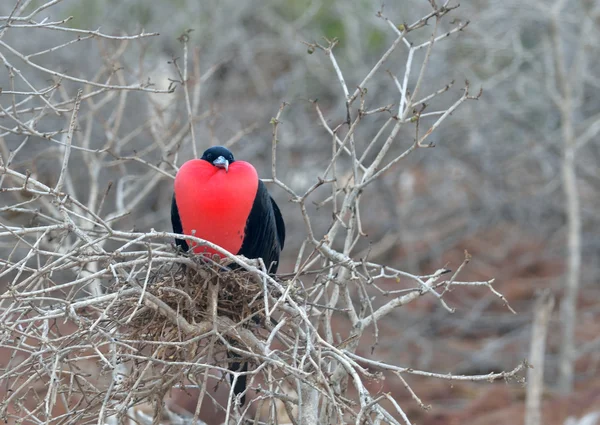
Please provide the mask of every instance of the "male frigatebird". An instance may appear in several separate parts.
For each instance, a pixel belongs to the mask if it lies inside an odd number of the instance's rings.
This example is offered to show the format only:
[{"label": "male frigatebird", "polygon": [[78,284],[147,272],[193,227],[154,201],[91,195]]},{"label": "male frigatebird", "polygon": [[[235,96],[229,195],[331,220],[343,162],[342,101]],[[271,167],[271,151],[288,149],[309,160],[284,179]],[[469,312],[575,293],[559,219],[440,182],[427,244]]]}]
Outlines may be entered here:
[{"label": "male frigatebird", "polygon": [[[285,227],[281,212],[262,181],[258,177],[256,169],[248,162],[235,160],[233,155],[226,147],[216,146],[205,151],[200,159],[193,159],[183,164],[176,175],[171,210],[171,219],[174,233],[192,235],[211,242],[234,254],[253,259],[262,258],[269,272],[276,273],[285,238]],[[191,242],[193,253],[208,255],[219,254],[214,250]],[[246,375],[238,377],[234,390],[236,395],[246,390]],[[186,252],[190,249],[185,240],[176,239],[176,244]],[[230,365],[230,370],[235,371],[241,370],[239,362],[235,362]],[[247,362],[242,367],[241,371],[247,371]],[[240,401],[244,405],[244,396]]]}]

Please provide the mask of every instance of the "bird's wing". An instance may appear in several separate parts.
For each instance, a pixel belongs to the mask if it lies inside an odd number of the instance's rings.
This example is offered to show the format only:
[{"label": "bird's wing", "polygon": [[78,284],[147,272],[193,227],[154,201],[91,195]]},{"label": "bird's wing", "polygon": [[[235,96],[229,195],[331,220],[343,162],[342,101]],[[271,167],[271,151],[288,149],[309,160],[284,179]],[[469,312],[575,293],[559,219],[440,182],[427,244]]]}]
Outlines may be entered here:
[{"label": "bird's wing", "polygon": [[285,224],[280,210],[274,199],[271,196],[270,198],[273,209],[277,231],[277,235],[279,242],[280,250],[283,250],[284,246],[286,232],[285,234]]},{"label": "bird's wing", "polygon": [[251,211],[247,220],[243,244],[238,253],[249,258],[262,258],[265,264],[271,273],[276,273],[281,249],[279,241],[279,237],[276,214],[267,189],[263,182],[259,179],[256,196]]},{"label": "bird's wing", "polygon": [[[179,214],[178,208],[176,202],[175,193],[172,198],[171,213],[171,220],[174,233],[183,234],[183,229]],[[176,244],[181,247],[184,252],[188,252],[188,245],[186,241],[182,239],[176,239]]]}]

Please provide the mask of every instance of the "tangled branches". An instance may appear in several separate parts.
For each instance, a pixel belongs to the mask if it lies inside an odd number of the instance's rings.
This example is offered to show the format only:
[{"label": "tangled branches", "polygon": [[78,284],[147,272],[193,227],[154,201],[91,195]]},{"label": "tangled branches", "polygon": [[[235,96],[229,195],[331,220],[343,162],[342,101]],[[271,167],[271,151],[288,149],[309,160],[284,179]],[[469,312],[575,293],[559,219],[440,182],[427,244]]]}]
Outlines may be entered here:
[{"label": "tangled branches", "polygon": [[[448,291],[459,286],[485,286],[508,305],[491,281],[463,282],[457,276],[469,259],[453,273],[443,267],[429,275],[416,275],[370,260],[360,212],[375,182],[417,149],[434,146],[426,140],[464,101],[475,99],[467,83],[460,95],[439,111],[425,112],[428,103],[451,90],[451,83],[422,95],[433,46],[465,28],[465,22],[441,32],[442,22],[454,8],[432,2],[432,11],[415,23],[396,25],[382,13],[378,14],[395,35],[395,40],[357,87],[350,90],[333,52],[337,40],[308,44],[309,49],[323,51],[332,64],[343,92],[346,120],[334,127],[319,103],[314,101],[315,118],[323,127],[331,144],[331,158],[323,169],[315,169],[312,185],[303,192],[278,175],[279,132],[286,103],[272,120],[272,178],[264,181],[282,188],[298,208],[305,230],[291,273],[271,277],[262,264],[238,257],[192,235],[184,238],[215,249],[225,261],[204,261],[178,253],[172,246],[174,233],[132,230],[126,220],[133,215],[137,229],[145,220],[143,204],[163,181],[171,180],[182,160],[178,153],[185,148],[194,156],[198,151],[195,123],[209,115],[200,113],[200,88],[219,66],[200,72],[197,57],[188,53],[188,38],[183,36],[184,62],[171,61],[177,76],[164,91],[147,84],[127,83],[125,70],[116,66],[128,43],[150,35],[114,37],[99,32],[67,29],[61,22],[36,21],[37,13],[56,4],[54,0],[28,14],[18,1],[12,15],[1,17],[5,33],[31,27],[75,33],[77,38],[53,47],[56,51],[78,40],[97,39],[105,43],[123,43],[105,59],[106,65],[93,79],[84,79],[41,66],[0,38],[0,57],[10,71],[11,86],[27,85],[30,91],[4,90],[0,112],[12,125],[2,127],[0,175],[2,256],[0,270],[4,290],[0,298],[0,346],[9,353],[0,370],[1,381],[8,390],[0,405],[1,418],[51,424],[117,423],[136,418],[135,407],[147,402],[153,406],[152,423],[161,424],[167,394],[174,388],[197,392],[197,408],[187,423],[195,423],[208,400],[226,420],[241,423],[253,417],[255,423],[411,423],[401,406],[388,394],[372,390],[364,381],[380,379],[382,370],[395,372],[421,406],[425,407],[401,375],[415,374],[444,379],[490,380],[515,377],[521,369],[481,376],[457,376],[421,371],[377,361],[357,353],[365,335],[371,332],[377,345],[380,319],[420,297],[434,297],[442,308],[453,311],[443,298]],[[393,74],[389,83],[398,90],[398,105],[371,105],[366,88],[389,58],[406,48],[405,74],[399,78]],[[121,129],[131,92],[167,96],[178,86],[169,101],[150,99],[147,120],[124,133]],[[234,381],[245,374],[249,382],[245,406],[240,405],[223,374],[227,372],[227,351],[251,363],[248,371],[233,372]],[[39,150],[55,160],[54,173],[46,177],[34,161],[18,163],[19,153]],[[6,51],[28,68],[56,79],[44,89],[9,61]],[[370,141],[357,136],[373,116],[387,117]],[[228,387],[229,396],[222,400],[213,395],[214,384]],[[395,153],[401,133],[412,140],[403,152]],[[343,320],[350,330],[342,337],[333,320]],[[408,38],[430,29],[431,33],[419,44]],[[116,187],[102,179],[114,172],[118,173]],[[194,79],[187,75],[191,55],[194,62]],[[99,147],[92,136],[98,130],[104,143]],[[396,289],[385,289],[381,283],[396,281]],[[324,217],[332,217],[325,231],[320,230]],[[123,153],[130,142],[136,146],[131,155]],[[319,204],[320,212],[308,211],[312,204]],[[79,190],[83,178],[89,190]],[[141,82],[144,70],[136,69]]]}]

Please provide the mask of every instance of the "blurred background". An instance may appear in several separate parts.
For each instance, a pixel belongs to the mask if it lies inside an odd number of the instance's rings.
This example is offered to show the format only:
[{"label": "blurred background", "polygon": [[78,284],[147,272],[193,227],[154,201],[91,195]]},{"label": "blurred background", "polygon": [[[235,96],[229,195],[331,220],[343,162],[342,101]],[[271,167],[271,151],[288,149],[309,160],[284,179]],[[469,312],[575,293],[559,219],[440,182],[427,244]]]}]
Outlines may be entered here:
[{"label": "blurred background", "polygon": [[[562,424],[600,409],[600,137],[600,5],[590,0],[563,2],[559,26],[552,22],[553,5],[537,0],[512,1],[475,0],[462,4],[452,17],[470,25],[434,48],[423,92],[434,91],[455,80],[455,85],[438,102],[440,109],[453,103],[467,79],[474,92],[483,87],[481,99],[464,103],[429,139],[436,147],[417,150],[377,182],[360,211],[368,238],[371,259],[416,274],[428,274],[442,267],[458,268],[467,250],[473,257],[460,279],[495,280],[495,288],[504,294],[517,313],[513,314],[486,288],[455,291],[446,298],[456,312],[450,315],[433,297],[424,297],[388,316],[380,325],[380,341],[372,356],[367,341],[363,354],[395,364],[442,373],[487,373],[511,369],[528,356],[534,302],[540,290],[549,288],[558,300],[550,321],[545,367],[544,424]],[[346,119],[343,94],[330,62],[321,51],[311,52],[302,41],[324,43],[323,37],[340,39],[334,53],[352,92],[397,36],[376,13],[381,10],[396,24],[412,23],[430,11],[429,1],[305,0],[268,1],[208,0],[173,0],[165,3],[140,0],[66,0],[40,14],[54,21],[73,16],[67,27],[97,29],[109,34],[157,32],[161,35],[131,43],[119,66],[165,90],[176,76],[172,61],[183,56],[182,34],[187,34],[190,59],[201,74],[212,73],[202,88],[200,115],[194,128],[199,150],[217,144],[230,145],[237,158],[252,161],[263,178],[271,177],[271,119],[284,101],[290,104],[282,114],[278,150],[278,177],[299,192],[313,185],[315,173],[330,162],[331,138],[320,123],[313,104],[316,99],[333,127]],[[373,384],[393,393],[415,424],[522,424],[525,388],[517,382],[477,383],[439,381],[411,376],[409,383],[431,410],[426,412],[415,403],[399,381],[392,376]],[[581,258],[578,274],[575,369],[572,391],[559,387],[559,355],[562,345],[560,307],[569,273],[569,231],[576,231]],[[91,78],[116,45],[104,40],[95,44],[76,44],[39,58],[36,63],[74,76]],[[143,184],[135,188],[144,195],[123,224],[125,228],[170,230],[169,208],[173,181],[164,178],[152,191],[143,194]],[[270,188],[285,216],[288,233],[281,272],[291,270],[306,231],[299,211],[282,189]],[[44,140],[31,141],[15,158],[15,168],[32,170],[42,181],[55,179],[62,156],[50,153]],[[368,86],[368,99],[374,107],[398,102],[397,90],[385,70],[402,76],[406,59],[405,51],[398,50]],[[25,38],[23,31],[8,31],[2,40],[25,55],[74,39],[70,33],[31,29]],[[127,135],[148,119],[148,94],[129,94],[120,136]],[[101,188],[114,179],[126,185],[152,178],[140,163],[138,168],[107,168],[99,174]],[[74,169],[73,190],[84,199],[90,187],[85,162]],[[387,117],[374,117],[356,136],[363,146],[378,132]],[[142,151],[150,136],[144,132],[132,138],[120,155]],[[309,211],[319,234],[325,231],[331,216],[315,207]],[[414,129],[402,131],[393,153],[399,154],[413,143]],[[101,125],[95,127],[90,148],[104,147],[107,137]],[[575,174],[575,193],[565,191],[565,163]],[[193,397],[177,394],[174,402],[193,411]],[[10,15],[14,1],[2,1],[0,15]],[[43,86],[46,75],[32,71],[28,78]],[[5,149],[15,151],[19,139],[4,138]],[[186,145],[179,152],[179,164],[193,155]],[[0,68],[0,85],[9,85],[8,69]],[[152,125],[159,126],[173,117],[154,117]],[[167,102],[164,95],[150,95],[151,103]],[[185,120],[184,104],[176,107]],[[52,119],[41,125],[52,129]],[[147,161],[161,159],[148,153]],[[579,218],[580,228],[568,216]],[[0,214],[2,222],[14,219]]]}]

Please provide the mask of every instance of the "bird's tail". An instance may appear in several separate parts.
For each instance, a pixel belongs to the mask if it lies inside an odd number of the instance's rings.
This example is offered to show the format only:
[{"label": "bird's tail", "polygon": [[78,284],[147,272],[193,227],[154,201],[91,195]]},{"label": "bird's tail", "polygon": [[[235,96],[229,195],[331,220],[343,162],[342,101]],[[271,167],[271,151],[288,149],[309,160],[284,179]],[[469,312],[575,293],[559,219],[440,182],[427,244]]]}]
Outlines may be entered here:
[{"label": "bird's tail", "polygon": [[[235,397],[236,396],[242,393],[246,390],[247,380],[247,375],[239,375],[233,389]],[[235,360],[229,363],[229,369],[233,372],[248,372],[248,362],[241,363],[241,362]],[[227,356],[231,359],[240,359],[241,357],[236,353],[229,351]],[[245,395],[243,395],[240,400],[242,407],[245,403]],[[230,373],[230,381],[233,385],[234,375]]]}]

